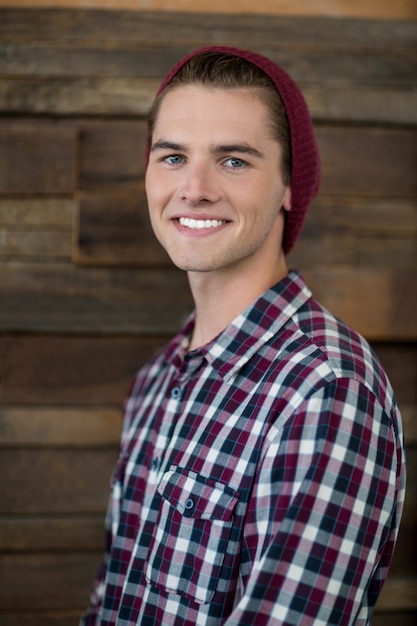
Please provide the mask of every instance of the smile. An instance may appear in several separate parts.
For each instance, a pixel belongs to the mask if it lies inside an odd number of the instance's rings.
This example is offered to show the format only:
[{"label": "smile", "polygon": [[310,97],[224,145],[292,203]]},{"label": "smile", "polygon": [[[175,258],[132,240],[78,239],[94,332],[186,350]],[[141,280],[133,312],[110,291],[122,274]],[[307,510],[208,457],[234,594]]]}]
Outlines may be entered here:
[{"label": "smile", "polygon": [[226,223],[225,221],[213,219],[200,220],[191,218],[179,218],[179,223],[183,226],[192,229],[204,229],[213,228],[221,226]]}]

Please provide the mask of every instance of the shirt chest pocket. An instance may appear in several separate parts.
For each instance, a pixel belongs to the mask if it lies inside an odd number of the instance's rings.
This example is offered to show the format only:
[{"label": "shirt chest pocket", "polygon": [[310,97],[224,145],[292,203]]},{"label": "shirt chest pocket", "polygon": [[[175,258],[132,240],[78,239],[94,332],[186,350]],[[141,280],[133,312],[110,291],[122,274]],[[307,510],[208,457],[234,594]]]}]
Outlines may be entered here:
[{"label": "shirt chest pocket", "polygon": [[233,513],[239,494],[227,486],[184,469],[173,466],[164,475],[157,490],[162,497],[161,513],[153,544],[151,548],[145,574],[147,581],[167,592],[183,595],[200,604],[208,603],[213,598],[219,579],[233,521]]}]

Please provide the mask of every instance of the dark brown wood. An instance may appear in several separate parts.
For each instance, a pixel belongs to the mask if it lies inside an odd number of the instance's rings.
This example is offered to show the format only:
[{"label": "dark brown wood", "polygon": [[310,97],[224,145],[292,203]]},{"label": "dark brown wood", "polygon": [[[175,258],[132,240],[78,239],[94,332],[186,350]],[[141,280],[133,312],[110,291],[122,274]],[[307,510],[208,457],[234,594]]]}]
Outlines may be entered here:
[{"label": "dark brown wood", "polygon": [[397,626],[401,623],[401,626],[415,626],[416,620],[416,611],[404,611],[388,613],[387,611],[382,612],[378,610],[374,614],[372,622],[372,626]]},{"label": "dark brown wood", "polygon": [[102,513],[95,515],[81,516],[72,515],[67,517],[51,516],[1,516],[0,521],[0,552],[49,552],[68,551],[72,552],[83,551],[102,551],[104,547],[104,518]]},{"label": "dark brown wood", "polygon": [[11,447],[75,447],[100,448],[104,446],[117,446],[120,438],[122,412],[122,408],[88,407],[63,408],[55,406],[49,407],[44,405],[25,407],[5,407],[0,405],[0,445]]},{"label": "dark brown wood", "polygon": [[64,124],[56,124],[49,122],[37,122],[31,124],[4,119],[0,119],[0,194],[26,194],[30,193],[47,194],[71,194],[75,191],[76,179],[76,145],[74,128]]},{"label": "dark brown wood", "polygon": [[133,186],[136,193],[143,193],[141,186],[145,167],[145,154],[144,150],[145,142],[146,126],[143,121],[118,121],[106,120],[108,121],[80,122],[79,126],[80,136],[80,189],[84,190],[99,189],[103,191],[116,187],[118,189]]},{"label": "dark brown wood", "polygon": [[73,553],[63,553],[57,554],[5,554],[0,556],[0,570],[2,582],[0,589],[0,604],[3,612],[29,611],[33,612],[41,610],[53,612],[58,609],[64,609],[73,611],[77,608],[81,611],[87,604],[89,590],[94,576],[100,563],[101,555],[95,552]]},{"label": "dark brown wood", "polygon": [[66,611],[42,612],[28,613],[0,614],[0,626],[79,626],[80,616],[80,611]]},{"label": "dark brown wood", "polygon": [[185,12],[96,10],[92,12],[74,9],[19,9],[6,7],[1,9],[0,40],[6,41],[56,40],[112,43],[116,41],[134,43],[141,41],[148,43],[185,42],[190,46],[201,40],[206,44],[228,42],[232,45],[245,45],[250,48],[259,45],[271,47],[293,48],[295,44],[305,49],[336,49],[340,48],[385,51],[391,47],[400,53],[413,53],[416,45],[416,25],[409,21],[354,19],[346,18],[269,16],[257,15],[238,15],[207,13],[201,20],[201,13]]},{"label": "dark brown wood", "polygon": [[386,582],[378,602],[378,611],[406,611],[417,610],[417,597],[415,591],[417,583],[417,577],[403,578],[398,578],[390,577]]},{"label": "dark brown wood", "polygon": [[0,514],[38,515],[73,514],[80,512],[84,514],[103,513],[106,509],[109,493],[109,483],[117,457],[117,448],[98,450],[56,450],[2,449],[0,461],[0,471],[3,478],[2,495],[0,502]]},{"label": "dark brown wood", "polygon": [[374,196],[393,198],[417,195],[417,179],[415,175],[417,160],[417,129],[350,127],[333,126],[335,127],[317,127],[316,131],[322,165],[322,177],[321,194]]},{"label": "dark brown wood", "polygon": [[63,197],[53,197],[42,198],[29,196],[21,197],[12,196],[8,198],[0,198],[0,227],[17,227],[36,228],[40,227],[52,229],[61,232],[71,232],[76,203],[75,199]]},{"label": "dark brown wood", "polygon": [[0,350],[2,381],[1,403],[23,405],[37,403],[45,405],[86,405],[113,406],[120,410],[132,379],[138,368],[166,342],[167,338],[155,337],[131,337],[35,336],[17,335],[0,337]]},{"label": "dark brown wood", "polygon": [[[138,77],[63,77],[40,77],[31,75],[9,78],[0,76],[0,111],[6,114],[49,114],[57,115],[112,116],[145,117],[159,85],[160,79],[145,79]],[[327,85],[321,81],[317,87],[306,82],[301,85],[312,115],[315,120],[349,121],[353,122],[417,124],[417,93],[412,88],[399,90],[396,86],[389,85],[385,87],[364,85],[342,86],[337,84]]]},{"label": "dark brown wood", "polygon": [[[126,78],[122,77],[100,78],[94,77],[82,78],[70,76],[58,77],[48,77],[27,76],[8,78],[0,75],[0,109],[3,113],[71,115],[101,115],[145,116],[150,106],[160,81],[133,77]],[[403,114],[407,118],[412,115],[412,107],[407,107]],[[405,108],[400,101],[395,107]],[[405,98],[413,96],[410,92]],[[395,97],[395,92],[391,97]]]},{"label": "dark brown wood", "polygon": [[388,373],[400,405],[417,405],[417,343],[408,343],[400,344],[393,342],[385,342],[383,343],[374,343],[373,347],[382,364]]},{"label": "dark brown wood", "polygon": [[[4,53],[0,58],[0,72],[6,76],[59,76],[64,75],[86,77],[90,76],[111,78],[119,76],[126,77],[162,78],[175,62],[201,44],[207,43],[201,37],[195,43],[187,46],[183,43],[174,45],[164,44],[145,45],[143,40],[129,46],[125,41],[113,46],[100,46],[94,41],[75,45],[71,42],[55,42],[51,45],[32,43],[9,43],[2,47]],[[306,53],[302,46],[288,48],[258,44],[251,48],[265,54],[276,61],[302,85],[317,84],[323,79],[325,84],[392,85],[409,87],[413,84],[416,64],[412,56],[405,55],[397,57],[390,52],[375,54],[368,51],[364,52],[359,48],[354,55],[339,48],[337,54],[329,54],[328,49],[321,50],[316,48]]]},{"label": "dark brown wood", "polygon": [[415,274],[414,270],[397,271],[381,271],[364,268],[360,270],[342,267],[334,269],[320,269],[304,272],[307,282],[316,298],[336,315],[372,341],[378,341],[390,338],[394,340],[414,341],[417,336],[417,321],[411,312],[415,307],[415,298],[410,290],[415,283]]},{"label": "dark brown wood", "polygon": [[143,184],[139,191],[130,192],[99,194],[85,194],[80,197],[79,216],[74,249],[74,260],[78,263],[85,265],[99,265],[153,267],[163,266],[171,268],[172,264],[167,255],[154,236],[150,223]]}]

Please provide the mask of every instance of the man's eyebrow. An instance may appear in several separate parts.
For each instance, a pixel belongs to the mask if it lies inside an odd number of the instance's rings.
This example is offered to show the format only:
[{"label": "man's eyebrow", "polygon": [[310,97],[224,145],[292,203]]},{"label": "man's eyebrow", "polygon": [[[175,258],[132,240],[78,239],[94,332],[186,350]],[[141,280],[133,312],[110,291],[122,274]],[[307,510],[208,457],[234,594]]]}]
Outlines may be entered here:
[{"label": "man's eyebrow", "polygon": [[151,150],[152,152],[156,150],[162,150],[185,151],[185,148],[186,149],[184,145],[169,141],[161,140],[162,141],[157,141],[151,145]]},{"label": "man's eyebrow", "polygon": [[215,146],[212,150],[212,152],[217,153],[225,153],[223,154],[238,153],[245,154],[257,157],[258,158],[264,158],[264,154],[252,146],[248,144],[244,143],[234,143],[232,144],[227,144]]},{"label": "man's eyebrow", "polygon": [[[247,154],[259,158],[264,158],[264,154],[252,146],[246,143],[233,143],[231,144],[224,144],[216,145],[211,148],[212,153],[228,154],[233,153]],[[186,151],[186,145],[166,140],[160,140],[152,144],[151,148],[151,152],[158,150],[169,150],[182,152]]]}]

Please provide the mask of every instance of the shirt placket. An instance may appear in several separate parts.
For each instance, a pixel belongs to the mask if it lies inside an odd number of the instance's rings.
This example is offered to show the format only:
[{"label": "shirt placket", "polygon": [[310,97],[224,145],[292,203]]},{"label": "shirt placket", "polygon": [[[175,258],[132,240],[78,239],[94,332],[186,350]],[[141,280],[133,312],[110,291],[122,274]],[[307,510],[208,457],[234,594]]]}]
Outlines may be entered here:
[{"label": "shirt placket", "polygon": [[160,425],[156,439],[151,466],[152,477],[158,484],[164,472],[168,469],[172,455],[180,449],[182,442],[178,440],[178,435],[181,425],[186,418],[186,414],[184,410],[184,403],[189,394],[193,376],[202,366],[204,358],[199,352],[193,355],[186,355],[179,369],[173,378],[167,390],[168,397],[166,405],[165,416]]}]

